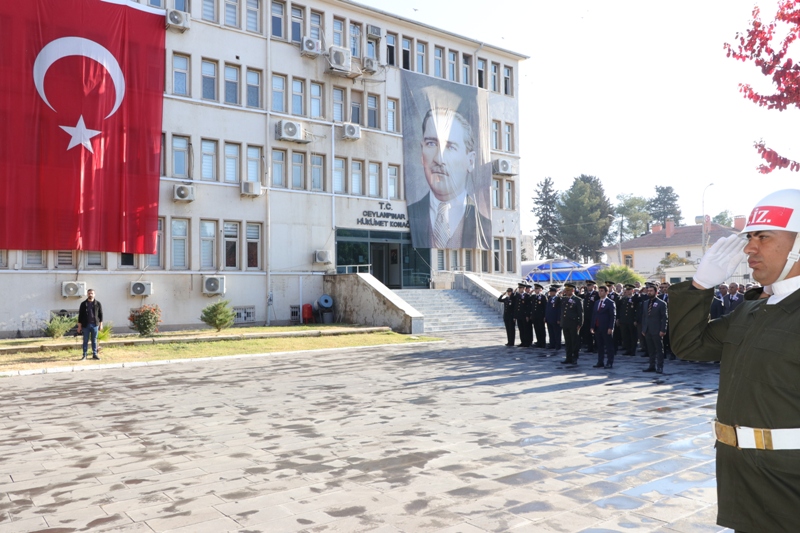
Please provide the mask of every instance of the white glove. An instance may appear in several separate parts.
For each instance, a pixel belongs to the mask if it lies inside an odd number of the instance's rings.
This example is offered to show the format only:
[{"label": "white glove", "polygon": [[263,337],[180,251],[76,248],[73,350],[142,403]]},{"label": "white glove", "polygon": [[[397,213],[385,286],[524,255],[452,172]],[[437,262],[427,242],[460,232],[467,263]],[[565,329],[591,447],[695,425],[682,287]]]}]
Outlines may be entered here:
[{"label": "white glove", "polygon": [[746,257],[742,250],[748,242],[742,236],[735,234],[718,240],[706,253],[702,258],[693,280],[699,285],[705,288],[715,287],[730,278],[738,266]]}]

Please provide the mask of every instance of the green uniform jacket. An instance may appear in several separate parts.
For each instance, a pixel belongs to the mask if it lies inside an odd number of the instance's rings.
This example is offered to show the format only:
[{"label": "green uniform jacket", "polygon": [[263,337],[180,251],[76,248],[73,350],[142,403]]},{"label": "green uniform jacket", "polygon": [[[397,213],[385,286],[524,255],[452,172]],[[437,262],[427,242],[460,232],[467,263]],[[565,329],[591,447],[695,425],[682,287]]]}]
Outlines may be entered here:
[{"label": "green uniform jacket", "polygon": [[[673,352],[682,360],[721,361],[717,417],[723,424],[772,429],[800,428],[800,290],[774,305],[766,305],[766,298],[760,300],[762,288],[752,289],[746,293],[744,302],[731,314],[709,321],[709,311],[714,289],[696,290],[689,281],[670,286],[670,333]],[[800,450],[767,450],[741,449],[717,442],[718,525],[748,532],[800,532]]]},{"label": "green uniform jacket", "polygon": [[583,300],[579,297],[573,294],[570,298],[562,297],[561,310],[561,328],[572,327],[581,327],[584,322],[584,317]]}]

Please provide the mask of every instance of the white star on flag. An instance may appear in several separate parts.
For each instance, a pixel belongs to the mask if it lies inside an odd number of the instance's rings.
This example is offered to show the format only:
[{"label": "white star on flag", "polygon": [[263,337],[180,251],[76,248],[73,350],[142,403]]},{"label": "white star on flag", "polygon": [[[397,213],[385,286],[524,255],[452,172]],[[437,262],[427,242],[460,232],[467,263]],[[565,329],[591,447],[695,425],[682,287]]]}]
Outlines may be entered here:
[{"label": "white star on flag", "polygon": [[91,138],[100,134],[102,131],[88,129],[86,128],[83,116],[81,115],[77,124],[75,127],[59,126],[64,131],[71,135],[71,138],[67,150],[71,149],[78,145],[83,145],[89,152],[93,153],[93,149],[90,142]]}]

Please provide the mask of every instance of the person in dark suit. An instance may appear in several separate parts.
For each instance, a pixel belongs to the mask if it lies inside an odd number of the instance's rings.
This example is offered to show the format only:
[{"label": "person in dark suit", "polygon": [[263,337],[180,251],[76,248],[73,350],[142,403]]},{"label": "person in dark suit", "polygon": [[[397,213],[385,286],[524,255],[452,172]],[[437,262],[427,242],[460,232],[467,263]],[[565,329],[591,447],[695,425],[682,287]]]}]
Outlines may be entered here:
[{"label": "person in dark suit", "polygon": [[636,322],[637,304],[633,292],[634,286],[631,284],[626,284],[622,295],[617,306],[617,329],[621,331],[622,342],[621,347],[623,351],[623,355],[627,355],[631,356],[635,354],[637,339]]},{"label": "person in dark suit", "polygon": [[549,342],[548,348],[558,351],[561,347],[561,299],[558,294],[559,285],[551,285],[549,288],[548,300],[545,319],[548,332]]},{"label": "person in dark suit", "polygon": [[444,108],[432,108],[425,116],[422,123],[422,167],[430,192],[419,201],[409,204],[407,208],[414,248],[428,248],[447,249],[470,248],[488,249],[491,236],[491,221],[488,213],[481,213],[475,200],[474,193],[475,184],[470,178],[474,171],[477,157],[472,127],[464,117],[453,110]]},{"label": "person in dark suit", "polygon": [[546,348],[546,337],[545,318],[547,305],[548,301],[546,296],[542,294],[543,286],[538,283],[534,283],[534,293],[531,297],[532,317],[532,325],[535,332],[537,348]]},{"label": "person in dark suit", "polygon": [[579,333],[584,321],[584,311],[583,300],[574,294],[575,284],[568,282],[564,284],[564,292],[561,305],[562,310],[561,319],[561,325],[564,336],[565,347],[566,351],[566,357],[561,364],[577,365],[581,343]]},{"label": "person in dark suit", "polygon": [[613,338],[613,334],[616,318],[616,307],[614,301],[608,297],[608,287],[604,286],[598,287],[599,298],[595,305],[592,317],[592,321],[591,332],[596,336],[597,354],[598,358],[594,368],[601,368],[612,369],[616,348]]},{"label": "person in dark suit", "polygon": [[514,300],[515,296],[513,288],[508,288],[505,293],[501,294],[498,300],[504,304],[503,318],[507,335],[507,347],[513,347],[515,343],[515,331],[514,308]]},{"label": "person in dark suit", "polygon": [[648,284],[647,289],[647,299],[643,303],[642,316],[641,320],[642,326],[642,333],[646,340],[648,348],[649,360],[649,366],[643,372],[652,372],[663,373],[663,365],[664,355],[663,338],[666,333],[667,327],[667,303],[657,297],[657,287],[653,284]]},{"label": "person in dark suit", "polygon": [[519,347],[530,347],[531,343],[528,339],[529,321],[529,299],[525,289],[529,286],[527,282],[520,282],[514,299],[514,317],[519,330],[520,340]]},{"label": "person in dark suit", "polygon": [[733,282],[728,285],[728,294],[724,297],[725,309],[725,314],[732,313],[744,300],[744,296],[738,293],[738,289],[739,287],[737,283]]},{"label": "person in dark suit", "polygon": [[[609,280],[604,283],[608,289],[608,298],[614,302],[618,314],[619,312],[619,303],[621,296],[621,290],[617,291],[615,282]],[[621,333],[620,328],[616,327],[616,322],[613,335],[615,347],[618,351],[622,346]]]},{"label": "person in dark suit", "polygon": [[[719,292],[715,292],[710,308],[710,313],[709,315],[712,320],[720,317],[726,314],[725,311],[725,304],[723,299],[724,295]],[[725,287],[725,294],[727,294],[727,286],[722,285],[719,287]]]},{"label": "person in dark suit", "polygon": [[584,323],[581,331],[582,341],[586,348],[587,353],[595,353],[596,348],[594,335],[591,333],[592,315],[595,305],[599,297],[596,287],[596,283],[592,280],[586,280],[585,293],[583,301],[584,307]]}]

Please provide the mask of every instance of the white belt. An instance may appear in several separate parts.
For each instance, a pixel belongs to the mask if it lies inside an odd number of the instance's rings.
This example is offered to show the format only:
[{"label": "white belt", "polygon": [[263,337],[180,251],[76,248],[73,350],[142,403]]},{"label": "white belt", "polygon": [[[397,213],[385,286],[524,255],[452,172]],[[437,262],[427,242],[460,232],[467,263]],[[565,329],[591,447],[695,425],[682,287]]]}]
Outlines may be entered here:
[{"label": "white belt", "polygon": [[730,426],[715,420],[712,423],[712,431],[717,440],[727,445],[743,449],[784,450],[800,449],[800,428],[774,429],[753,428],[738,426]]}]

